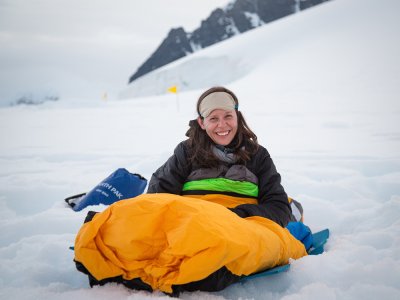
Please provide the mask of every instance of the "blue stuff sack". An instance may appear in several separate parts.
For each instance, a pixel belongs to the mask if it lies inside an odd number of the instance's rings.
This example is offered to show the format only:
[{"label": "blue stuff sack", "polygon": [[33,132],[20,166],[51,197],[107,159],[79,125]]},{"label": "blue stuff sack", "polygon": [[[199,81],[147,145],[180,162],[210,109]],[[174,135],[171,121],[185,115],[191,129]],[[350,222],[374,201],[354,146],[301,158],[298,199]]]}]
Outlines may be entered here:
[{"label": "blue stuff sack", "polygon": [[147,180],[139,174],[133,174],[129,172],[124,168],[120,168],[114,172],[100,183],[88,193],[76,195],[65,199],[65,200],[71,207],[74,211],[79,211],[88,206],[102,204],[109,205],[120,200],[132,198],[142,194],[147,184]]}]

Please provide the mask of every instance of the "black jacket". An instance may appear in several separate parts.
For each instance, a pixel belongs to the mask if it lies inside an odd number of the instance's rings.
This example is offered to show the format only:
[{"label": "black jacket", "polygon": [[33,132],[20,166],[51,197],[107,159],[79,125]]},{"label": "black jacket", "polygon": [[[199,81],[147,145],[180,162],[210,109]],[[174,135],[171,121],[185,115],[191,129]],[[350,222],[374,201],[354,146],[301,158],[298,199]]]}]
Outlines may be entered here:
[{"label": "black jacket", "polygon": [[[264,147],[260,146],[259,149],[245,165],[247,169],[257,176],[258,180],[259,195],[257,200],[259,204],[242,204],[230,209],[241,217],[256,216],[264,217],[274,221],[282,226],[286,226],[290,220],[291,214],[291,210],[287,195],[284,190],[281,184],[281,178],[268,152]],[[182,194],[182,188],[188,177],[191,172],[199,168],[191,164],[189,160],[187,141],[184,141],[177,145],[172,156],[152,175],[147,193],[163,193]]]}]

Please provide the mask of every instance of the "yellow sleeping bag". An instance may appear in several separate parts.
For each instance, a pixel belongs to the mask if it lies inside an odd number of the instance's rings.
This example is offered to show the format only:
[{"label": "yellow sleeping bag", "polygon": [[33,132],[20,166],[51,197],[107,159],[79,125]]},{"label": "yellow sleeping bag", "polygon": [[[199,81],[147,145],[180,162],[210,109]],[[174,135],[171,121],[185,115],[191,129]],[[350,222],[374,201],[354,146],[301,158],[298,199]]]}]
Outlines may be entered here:
[{"label": "yellow sleeping bag", "polygon": [[81,263],[94,278],[98,280],[119,276],[126,280],[137,278],[151,286],[153,290],[160,290],[167,293],[172,293],[172,285],[179,285],[201,280],[224,266],[235,275],[248,275],[252,273],[288,263],[289,258],[297,259],[307,254],[303,244],[294,238],[288,231],[272,221],[261,217],[250,217],[243,219],[221,205],[199,199],[170,194],[145,194],[134,198],[114,203],[102,212],[95,215],[93,219],[82,226],[75,240],[75,261]]}]

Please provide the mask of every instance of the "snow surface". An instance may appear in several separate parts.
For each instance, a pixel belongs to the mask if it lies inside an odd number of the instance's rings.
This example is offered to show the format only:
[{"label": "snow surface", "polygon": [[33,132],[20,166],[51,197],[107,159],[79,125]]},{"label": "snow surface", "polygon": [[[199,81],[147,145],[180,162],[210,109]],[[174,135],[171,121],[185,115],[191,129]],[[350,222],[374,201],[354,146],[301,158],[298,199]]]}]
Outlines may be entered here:
[{"label": "snow surface", "polygon": [[[188,120],[195,117],[195,103],[201,92],[211,84],[223,83],[236,92],[240,100],[240,107],[262,144],[268,148],[282,177],[284,186],[289,195],[302,202],[305,209],[305,222],[315,231],[328,227],[332,233],[324,254],[293,261],[289,272],[233,285],[220,292],[212,293],[198,292],[181,294],[183,299],[400,299],[400,103],[399,99],[400,87],[400,21],[398,15],[400,4],[397,0],[335,0],[273,23],[203,50],[163,69],[164,79],[169,74],[179,74],[179,67],[192,64],[187,80],[204,84],[200,89],[180,93],[177,97],[173,94],[106,102],[79,99],[49,103],[34,107],[23,106],[0,108],[0,299],[171,299],[161,293],[136,292],[114,284],[90,289],[86,276],[75,270],[71,246],[88,210],[100,211],[105,207],[91,207],[77,213],[65,206],[63,198],[89,190],[120,166],[149,178],[152,172],[170,156],[176,144],[185,138]],[[141,87],[160,86],[157,76],[149,75]],[[199,63],[202,58],[209,58],[219,66],[218,70],[205,62]],[[233,77],[229,74],[234,63],[242,66]],[[205,66],[212,74],[207,78]]]}]

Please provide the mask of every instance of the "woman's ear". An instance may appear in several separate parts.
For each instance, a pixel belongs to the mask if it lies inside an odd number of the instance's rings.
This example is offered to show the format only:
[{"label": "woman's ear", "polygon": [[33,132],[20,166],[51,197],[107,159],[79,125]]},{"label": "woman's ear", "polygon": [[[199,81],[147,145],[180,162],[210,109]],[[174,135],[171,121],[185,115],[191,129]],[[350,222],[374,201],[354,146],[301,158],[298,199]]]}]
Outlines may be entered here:
[{"label": "woman's ear", "polygon": [[197,118],[197,121],[200,127],[204,130],[205,130],[204,122],[204,118],[203,120],[200,116]]}]

